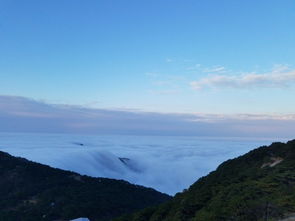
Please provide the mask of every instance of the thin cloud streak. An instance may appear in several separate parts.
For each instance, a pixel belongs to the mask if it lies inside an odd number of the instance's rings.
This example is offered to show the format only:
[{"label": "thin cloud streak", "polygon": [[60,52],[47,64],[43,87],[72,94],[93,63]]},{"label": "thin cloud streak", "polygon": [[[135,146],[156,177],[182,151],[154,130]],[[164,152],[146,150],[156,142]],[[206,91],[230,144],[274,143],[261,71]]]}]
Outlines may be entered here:
[{"label": "thin cloud streak", "polygon": [[244,89],[267,88],[284,88],[290,86],[295,83],[295,69],[292,70],[285,66],[276,66],[271,72],[262,74],[253,72],[254,73],[248,73],[241,75],[214,75],[190,82],[191,87],[195,90],[199,90],[207,88],[225,88]]},{"label": "thin cloud streak", "polygon": [[206,68],[202,71],[204,72],[209,73],[225,73],[227,71],[225,67],[221,66],[216,66],[214,67],[210,68]]}]

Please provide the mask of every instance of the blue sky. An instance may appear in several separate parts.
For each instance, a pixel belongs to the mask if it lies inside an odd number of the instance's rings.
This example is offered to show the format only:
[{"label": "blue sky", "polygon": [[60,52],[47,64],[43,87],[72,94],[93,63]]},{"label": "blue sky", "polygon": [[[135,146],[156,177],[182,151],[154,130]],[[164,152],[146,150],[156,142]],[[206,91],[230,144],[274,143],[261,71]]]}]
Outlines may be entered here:
[{"label": "blue sky", "polygon": [[291,0],[278,1],[274,0],[249,1],[235,0],[188,0],[184,1],[170,0],[121,0],[115,1],[103,0],[0,0],[0,95],[21,96],[56,104],[72,104],[95,108],[120,109],[176,113],[237,114],[293,114],[295,108],[293,103],[295,92],[295,12],[295,2]]}]

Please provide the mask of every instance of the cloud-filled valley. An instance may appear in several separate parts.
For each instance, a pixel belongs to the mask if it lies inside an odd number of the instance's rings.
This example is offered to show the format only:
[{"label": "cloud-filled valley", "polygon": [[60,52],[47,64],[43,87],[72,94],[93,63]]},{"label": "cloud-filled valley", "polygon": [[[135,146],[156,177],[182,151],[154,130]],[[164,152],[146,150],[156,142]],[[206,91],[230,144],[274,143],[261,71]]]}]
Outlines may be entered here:
[{"label": "cloud-filled valley", "polygon": [[263,145],[275,140],[283,140],[291,136],[295,128],[295,115],[281,115],[239,114],[234,115],[191,113],[166,113],[146,112],[138,110],[97,109],[80,106],[51,104],[22,97],[6,96],[0,96],[0,149],[16,156],[22,156],[34,161],[92,176],[97,176],[127,180],[134,183],[155,188],[160,191],[173,194],[186,188],[200,177],[215,169],[218,164],[229,158],[235,157],[246,152],[259,145]]},{"label": "cloud-filled valley", "polygon": [[59,168],[74,171],[79,173],[96,177],[103,177],[119,179],[123,179],[133,183],[151,187],[166,193],[173,194],[187,188],[200,177],[215,169],[220,163],[230,158],[236,157],[258,146],[268,144],[273,140],[267,139],[233,138],[222,138],[159,136],[123,136],[117,135],[105,136],[83,135],[55,134],[2,133],[0,133],[0,150],[7,152],[15,156],[20,156],[38,162]]}]

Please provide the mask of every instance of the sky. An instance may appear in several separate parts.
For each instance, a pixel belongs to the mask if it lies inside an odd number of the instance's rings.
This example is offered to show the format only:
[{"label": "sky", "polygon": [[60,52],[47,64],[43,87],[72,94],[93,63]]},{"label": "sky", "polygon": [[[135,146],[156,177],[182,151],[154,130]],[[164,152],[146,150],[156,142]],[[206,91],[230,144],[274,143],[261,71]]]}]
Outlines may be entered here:
[{"label": "sky", "polygon": [[[109,0],[0,0],[0,92],[6,103],[2,103],[2,111],[12,110],[6,98],[11,98],[13,104],[17,99],[38,102],[35,113],[42,104],[67,105],[74,109],[78,106],[91,110],[107,110],[128,113],[153,113],[162,116],[214,116],[210,121],[223,116],[227,119],[249,116],[260,119],[288,119],[293,116],[295,107],[292,101],[295,93],[295,12],[295,2],[291,0],[278,1],[274,0],[249,1],[235,0],[119,0],[115,1]],[[16,108],[10,114],[20,111]]]}]

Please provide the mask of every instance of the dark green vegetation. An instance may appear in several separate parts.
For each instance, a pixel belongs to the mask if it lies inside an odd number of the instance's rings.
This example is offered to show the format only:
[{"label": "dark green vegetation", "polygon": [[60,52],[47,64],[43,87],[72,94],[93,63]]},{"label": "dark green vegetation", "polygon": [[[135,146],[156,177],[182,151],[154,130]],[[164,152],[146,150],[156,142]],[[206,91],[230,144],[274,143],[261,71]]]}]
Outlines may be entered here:
[{"label": "dark green vegetation", "polygon": [[0,220],[10,221],[49,220],[67,220],[80,217],[87,217],[92,220],[107,221],[117,216],[163,202],[171,198],[168,195],[162,194],[152,189],[130,184],[124,181],[100,178],[93,178],[86,176],[82,176],[76,173],[53,168],[26,160],[27,159],[13,157],[6,153],[0,151]]},{"label": "dark green vegetation", "polygon": [[279,220],[295,212],[295,140],[285,143],[274,143],[268,147],[263,146],[235,159],[226,161],[219,166],[217,170],[202,178],[192,185],[188,190],[178,194],[171,200],[159,206],[149,208],[131,215],[116,219],[118,221],[261,221]]}]

